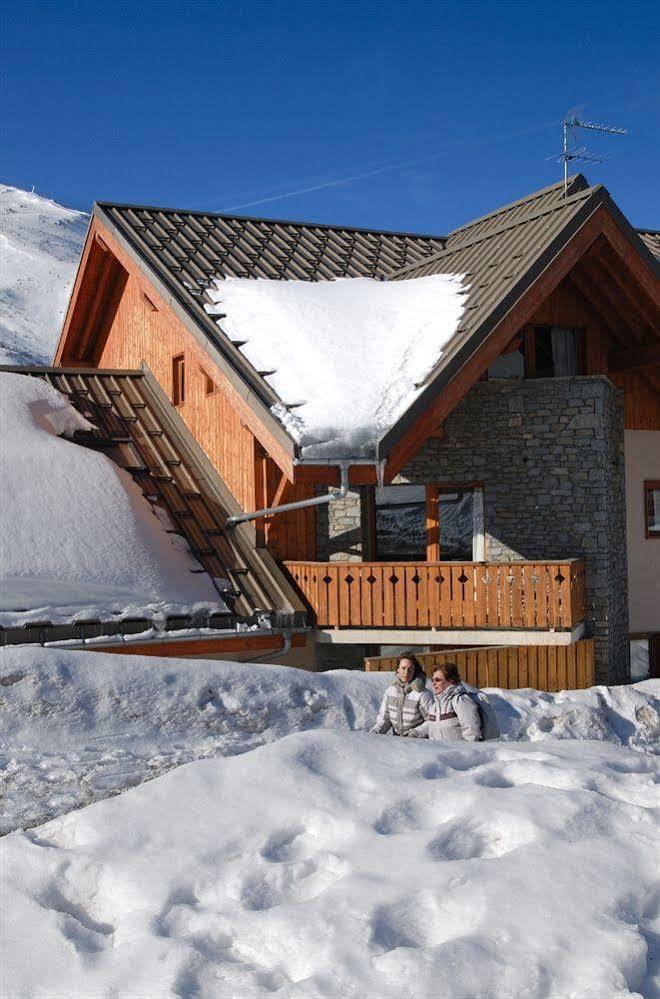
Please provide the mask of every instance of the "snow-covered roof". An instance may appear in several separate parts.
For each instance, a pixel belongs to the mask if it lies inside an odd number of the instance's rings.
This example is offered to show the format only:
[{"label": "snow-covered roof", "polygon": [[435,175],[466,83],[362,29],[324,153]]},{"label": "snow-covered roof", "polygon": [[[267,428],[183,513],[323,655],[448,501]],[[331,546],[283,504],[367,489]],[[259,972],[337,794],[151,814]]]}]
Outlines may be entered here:
[{"label": "snow-covered roof", "polygon": [[373,457],[378,440],[415,400],[425,379],[439,359],[444,347],[456,332],[463,310],[467,289],[461,274],[443,274],[404,282],[384,282],[368,278],[342,278],[331,281],[276,280],[241,278],[214,279],[206,294],[216,304],[205,307],[232,342],[241,344],[241,351],[257,372],[264,374],[281,401],[271,409],[308,458]]},{"label": "snow-covered roof", "polygon": [[64,396],[39,379],[4,372],[0,374],[0,477],[3,501],[0,505],[0,625],[8,627],[35,621],[65,622],[75,617],[108,620],[121,616],[159,618],[171,614],[189,614],[201,609],[228,610],[180,537],[168,533],[132,478],[106,457],[61,437],[91,427]]}]

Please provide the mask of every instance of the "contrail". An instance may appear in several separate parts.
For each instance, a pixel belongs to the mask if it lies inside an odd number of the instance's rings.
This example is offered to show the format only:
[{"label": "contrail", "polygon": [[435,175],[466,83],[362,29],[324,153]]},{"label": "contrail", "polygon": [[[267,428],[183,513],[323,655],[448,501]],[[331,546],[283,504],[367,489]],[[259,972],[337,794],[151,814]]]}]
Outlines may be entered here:
[{"label": "contrail", "polygon": [[407,161],[387,164],[377,168],[344,177],[331,180],[311,186],[296,189],[256,200],[245,202],[220,209],[220,212],[228,212],[264,204],[343,185],[383,173],[416,165],[429,159],[438,159],[443,154],[437,154],[432,157],[425,158],[425,160]]},{"label": "contrail", "polygon": [[[380,166],[342,177],[248,201],[221,208],[219,212],[231,212],[291,198],[298,196],[348,184],[382,174],[412,167],[421,166],[443,158],[449,149],[465,147],[476,147],[509,140],[517,137],[544,130],[559,123],[553,120],[513,132],[479,139],[458,139],[444,143],[441,150],[421,158],[387,163]],[[211,202],[204,202],[199,208],[205,208]]]}]

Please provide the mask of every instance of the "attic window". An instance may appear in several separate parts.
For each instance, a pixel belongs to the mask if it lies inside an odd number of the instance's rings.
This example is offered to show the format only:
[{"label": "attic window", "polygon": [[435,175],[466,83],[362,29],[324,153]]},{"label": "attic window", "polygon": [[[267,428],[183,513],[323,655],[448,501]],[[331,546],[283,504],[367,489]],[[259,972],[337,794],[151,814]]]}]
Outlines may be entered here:
[{"label": "attic window", "polygon": [[142,297],[145,304],[150,311],[157,312],[158,310],[157,306],[153,302],[146,293],[142,292]]},{"label": "attic window", "polygon": [[211,396],[215,391],[215,383],[211,377],[204,369],[200,367],[200,373],[202,377],[204,385],[204,390],[205,396]]},{"label": "attic window", "polygon": [[184,354],[176,355],[172,360],[172,399],[175,406],[181,405],[185,400],[185,363]]}]

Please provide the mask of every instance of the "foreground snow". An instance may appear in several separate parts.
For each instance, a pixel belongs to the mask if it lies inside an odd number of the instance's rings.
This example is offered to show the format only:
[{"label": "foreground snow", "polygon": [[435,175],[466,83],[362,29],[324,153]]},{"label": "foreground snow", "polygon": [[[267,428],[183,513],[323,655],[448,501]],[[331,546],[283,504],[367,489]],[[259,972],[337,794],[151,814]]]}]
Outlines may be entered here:
[{"label": "foreground snow", "polygon": [[0,994],[13,997],[172,999],[261,996],[516,999],[660,996],[660,892],[657,888],[659,682],[552,695],[529,691],[490,691],[505,738],[501,742],[444,746],[365,734],[390,675],[339,671],[320,675],[273,665],[171,660],[24,647],[1,652],[3,806],[11,826],[56,816],[44,824],[5,836],[0,843],[0,891],[4,910]]},{"label": "foreground snow", "polygon": [[302,447],[305,457],[372,455],[377,441],[414,401],[422,384],[456,330],[464,307],[466,287],[461,274],[432,276],[408,281],[383,282],[368,278],[349,278],[318,282],[236,278],[216,279],[206,293],[217,304],[206,308],[211,315],[220,315],[219,325],[232,340],[242,342],[241,350],[257,371],[269,371],[268,379],[284,404],[273,410]]},{"label": "foreground snow", "polygon": [[0,508],[0,624],[7,626],[34,620],[58,622],[78,618],[107,620],[115,616],[155,616],[203,605],[225,610],[210,580],[186,550],[178,550],[132,478],[103,455],[57,436],[90,426],[62,395],[43,381],[25,375],[0,373],[0,481],[3,487]]},{"label": "foreground snow", "polygon": [[3,896],[6,912],[3,994],[58,997],[176,997],[261,996],[496,997],[655,997],[660,984],[653,971],[660,928],[653,758],[614,745],[568,741],[442,747],[354,733],[318,731],[299,733],[238,757],[196,762],[124,794],[53,821],[28,834],[13,834],[3,840]]},{"label": "foreground snow", "polygon": [[0,186],[0,364],[46,364],[52,362],[89,219],[85,213],[65,208],[43,197],[5,185]]}]

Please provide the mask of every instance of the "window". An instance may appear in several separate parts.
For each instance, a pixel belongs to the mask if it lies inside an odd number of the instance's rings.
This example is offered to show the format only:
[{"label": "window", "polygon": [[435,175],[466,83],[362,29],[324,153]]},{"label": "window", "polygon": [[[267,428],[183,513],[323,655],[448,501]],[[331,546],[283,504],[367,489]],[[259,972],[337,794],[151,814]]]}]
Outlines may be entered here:
[{"label": "window", "polygon": [[541,378],[562,377],[579,374],[582,369],[582,331],[573,328],[554,326],[532,326],[525,331],[525,369],[527,378]]},{"label": "window", "polygon": [[653,480],[644,482],[645,521],[646,531],[646,537],[660,539],[660,480]]},{"label": "window", "polygon": [[200,367],[200,373],[201,373],[204,385],[204,392],[206,396],[212,395],[215,390],[215,384],[213,380],[204,369]]},{"label": "window", "polygon": [[388,486],[376,490],[375,506],[376,558],[380,561],[425,561],[427,545],[426,522],[426,491],[424,486],[408,485]]},{"label": "window", "polygon": [[184,355],[181,354],[174,357],[172,361],[172,399],[175,406],[181,405],[185,399],[185,364]]},{"label": "window", "polygon": [[375,493],[375,558],[379,561],[483,561],[483,492],[481,488],[404,485],[395,485],[377,489]]}]

